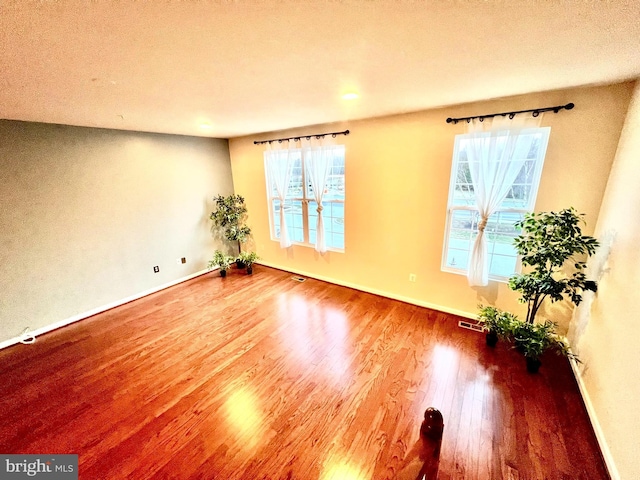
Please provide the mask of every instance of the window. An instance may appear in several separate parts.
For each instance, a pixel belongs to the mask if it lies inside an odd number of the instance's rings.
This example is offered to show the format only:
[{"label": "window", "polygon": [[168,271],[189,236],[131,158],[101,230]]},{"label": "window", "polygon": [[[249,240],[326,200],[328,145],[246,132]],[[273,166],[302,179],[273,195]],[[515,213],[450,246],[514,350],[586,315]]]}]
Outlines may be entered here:
[{"label": "window", "polygon": [[[281,233],[280,209],[284,208],[285,221],[290,241],[297,244],[315,247],[317,236],[318,206],[310,179],[311,175],[310,169],[312,160],[310,148],[288,150],[291,163],[291,170],[283,206],[276,187],[276,181],[267,164],[271,151],[265,151],[265,173],[267,184],[271,240],[279,240]],[[326,152],[330,152],[328,173],[322,198],[322,213],[324,225],[327,250],[344,251],[344,244],[345,162],[345,149],[343,145],[324,147]]]},{"label": "window", "polygon": [[[489,278],[504,281],[519,270],[517,254],[513,245],[513,238],[519,234],[513,224],[523,219],[524,213],[533,211],[550,131],[550,127],[526,129],[516,144],[514,158],[523,161],[523,165],[504,199],[494,213],[488,219],[485,231],[489,261]],[[449,194],[447,217],[442,265],[442,270],[453,273],[466,274],[473,245],[478,233],[480,215],[477,208],[467,149],[470,134],[456,135],[455,140]],[[504,136],[496,138],[498,151],[504,146]]]}]

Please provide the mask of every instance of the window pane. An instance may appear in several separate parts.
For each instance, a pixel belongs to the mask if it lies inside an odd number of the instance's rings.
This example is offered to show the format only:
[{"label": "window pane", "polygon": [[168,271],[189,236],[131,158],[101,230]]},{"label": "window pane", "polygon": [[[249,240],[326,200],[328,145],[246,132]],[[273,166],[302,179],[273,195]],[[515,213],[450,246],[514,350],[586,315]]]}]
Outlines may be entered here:
[{"label": "window pane", "polygon": [[447,255],[446,265],[450,268],[466,270],[467,268],[469,257],[469,250],[461,250],[450,248]]},{"label": "window pane", "polygon": [[303,187],[302,166],[302,162],[301,158],[297,158],[294,163],[290,180],[287,196],[287,198],[303,198]]},{"label": "window pane", "polygon": [[516,269],[517,257],[496,255],[493,255],[490,259],[490,274],[498,276],[508,277],[513,275]]},{"label": "window pane", "polygon": [[[489,275],[508,277],[514,274],[517,260],[517,254],[513,245],[513,239],[518,234],[513,224],[523,218],[523,214],[514,212],[498,212],[489,218],[485,231],[485,237],[489,262]],[[478,227],[479,215],[477,211],[453,210],[447,242],[445,267],[466,271],[471,251],[478,233]]]},{"label": "window pane", "polygon": [[[317,233],[317,205],[313,198],[313,194],[305,161],[300,150],[294,162],[283,208],[290,239],[294,242],[311,246],[315,244]],[[326,148],[332,156],[331,163],[323,195],[323,214],[325,230],[325,238],[329,248],[344,249],[344,227],[345,169],[344,146],[340,145]],[[277,198],[275,184],[270,177],[265,159],[265,167],[267,171],[267,194],[271,208],[271,226],[274,238],[280,238],[281,233],[280,216],[281,203]]]},{"label": "window pane", "polygon": [[339,233],[344,234],[344,212],[342,212],[342,217],[334,217],[332,220],[332,231],[335,233]]},{"label": "window pane", "polygon": [[304,232],[302,228],[290,228],[289,231],[291,241],[296,242],[302,243],[304,240]]},{"label": "window pane", "polygon": [[276,199],[272,201],[272,206],[273,210],[272,211],[273,229],[273,233],[275,238],[280,238],[280,201]]},{"label": "window pane", "polygon": [[[468,161],[459,161],[455,175],[455,183],[453,195],[453,205],[475,205],[475,195]],[[466,150],[460,153],[466,157]]]},{"label": "window pane", "polygon": [[[325,232],[325,240],[329,248],[344,249],[344,204],[336,202],[325,202],[323,198],[323,216]],[[317,232],[316,233],[317,217],[317,203],[314,201],[308,201],[309,243],[315,244]]]},{"label": "window pane", "polygon": [[332,234],[331,237],[331,242],[329,246],[333,248],[340,249],[344,249],[344,236],[339,234]]},{"label": "window pane", "polygon": [[[344,154],[344,148],[337,148],[334,146],[331,147],[332,156],[324,192],[323,193],[323,201],[344,200],[345,196],[345,182],[344,167],[345,163]],[[307,198],[311,199],[314,198],[313,188],[307,174]]]},{"label": "window pane", "polygon": [[514,223],[523,219],[523,214],[511,212],[498,212],[491,216],[485,231],[489,257],[489,274],[492,275],[508,277],[514,274],[517,260],[517,253],[513,244],[514,238],[519,233],[515,230]]},{"label": "window pane", "polygon": [[[304,235],[302,223],[302,201],[286,201],[284,207],[285,215],[289,236],[292,241],[299,242],[304,242]],[[273,202],[274,208],[273,212],[274,232],[274,237],[280,239],[280,201],[276,199]]]},{"label": "window pane", "polygon": [[287,201],[285,205],[285,215],[287,223],[289,235],[291,240],[297,242],[304,242],[302,209],[302,201]]},{"label": "window pane", "polygon": [[454,210],[452,215],[450,232],[448,237],[446,265],[451,268],[460,269],[467,269],[469,253],[477,232],[478,213],[474,211],[460,210]]},{"label": "window pane", "polygon": [[344,201],[345,197],[345,187],[344,164],[344,155],[334,157],[332,166],[330,170],[324,195],[323,201],[340,200]]},{"label": "window pane", "polygon": [[[489,264],[489,272],[490,276],[509,277],[517,272],[517,256],[512,242],[518,233],[514,227],[514,223],[522,219],[524,212],[532,210],[534,206],[550,129],[546,127],[528,130],[518,137],[515,144],[508,142],[508,132],[488,133],[479,140],[488,150],[506,153],[504,148],[508,145],[513,148],[513,158],[522,164],[517,176],[510,186],[505,197],[494,215],[489,218],[485,231]],[[443,258],[443,269],[455,269],[461,273],[466,273],[471,250],[478,232],[479,213],[475,210],[476,202],[469,161],[479,161],[470,151],[470,135],[457,135],[455,141],[450,184],[449,211]],[[474,210],[463,210],[455,207],[472,207]],[[482,161],[491,161],[487,155]],[[510,212],[504,211],[508,209],[516,210]]]}]

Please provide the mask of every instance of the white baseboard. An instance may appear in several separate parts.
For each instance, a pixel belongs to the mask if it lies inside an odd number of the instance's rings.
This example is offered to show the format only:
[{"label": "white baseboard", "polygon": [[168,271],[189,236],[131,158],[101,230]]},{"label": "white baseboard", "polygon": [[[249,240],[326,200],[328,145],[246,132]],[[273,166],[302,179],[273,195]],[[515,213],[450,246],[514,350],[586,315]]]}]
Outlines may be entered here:
[{"label": "white baseboard", "polygon": [[344,281],[330,277],[323,276],[297,269],[293,269],[289,267],[285,267],[259,260],[259,264],[311,278],[373,294],[400,301],[414,305],[431,309],[470,319],[477,320],[477,314],[466,312],[404,296],[381,290],[373,289],[369,287]]},{"label": "white baseboard", "polygon": [[[261,261],[256,263],[277,269],[286,271],[307,277],[385,297],[411,304],[475,320],[477,315],[466,312],[383,291],[329,277],[314,274],[302,270],[279,266],[268,262]],[[122,305],[192,279],[207,273],[213,270],[203,270],[182,278],[153,288],[125,298],[46,326],[29,333],[28,335],[35,337]],[[576,361],[570,358],[570,363],[591,422],[609,474],[612,480],[619,480],[620,477],[597,417],[592,403]],[[18,336],[0,343],[0,350],[20,342],[23,336]]]},{"label": "white baseboard", "polygon": [[[259,263],[266,266],[294,273],[300,275],[374,294],[401,301],[407,303],[471,319],[477,319],[477,315],[466,312],[395,294],[347,282],[332,278],[314,274],[301,270],[284,267],[267,262],[261,261]],[[619,474],[599,423],[592,403],[575,360],[570,360],[574,376],[578,384],[580,393],[585,404],[589,418],[593,428],[609,474],[612,480],[620,480]]]},{"label": "white baseboard", "polygon": [[579,387],[580,392],[584,402],[586,409],[597,439],[608,472],[612,480],[620,480],[620,476],[610,451],[603,432],[599,422],[588,392],[585,385],[577,363],[574,359],[569,359],[573,372]]},{"label": "white baseboard", "polygon": [[[29,331],[26,335],[28,337],[37,337],[46,333],[68,325],[92,316],[141,298],[178,284],[192,279],[212,271],[213,270],[203,270],[179,279],[153,288],[133,295],[76,315],[49,325],[37,329],[33,331]],[[19,343],[25,336],[24,334],[16,337],[0,342],[0,350]]]}]

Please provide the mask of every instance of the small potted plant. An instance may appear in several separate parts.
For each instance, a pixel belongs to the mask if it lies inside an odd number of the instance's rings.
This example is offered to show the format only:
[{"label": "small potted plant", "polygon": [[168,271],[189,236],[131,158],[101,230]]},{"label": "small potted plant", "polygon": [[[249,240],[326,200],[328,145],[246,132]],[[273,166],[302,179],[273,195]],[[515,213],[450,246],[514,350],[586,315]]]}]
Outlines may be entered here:
[{"label": "small potted plant", "polygon": [[545,351],[552,348],[557,353],[573,359],[579,362],[578,357],[570,351],[567,340],[556,333],[557,324],[548,320],[543,323],[530,324],[532,323],[518,321],[518,324],[514,330],[514,335],[526,359],[527,369],[530,373],[537,373],[541,364],[540,358]]},{"label": "small potted plant", "polygon": [[222,251],[216,250],[214,253],[213,259],[208,263],[208,267],[210,270],[216,267],[219,267],[221,277],[226,277],[226,273],[234,259],[232,256],[225,255]]},{"label": "small potted plant", "polygon": [[486,344],[491,347],[495,347],[499,338],[507,339],[511,337],[513,326],[518,319],[512,314],[508,312],[502,311],[492,306],[487,306],[479,305],[478,319],[482,324],[483,322],[486,333]]},{"label": "small potted plant", "polygon": [[256,252],[249,252],[241,251],[238,256],[236,261],[237,265],[244,264],[246,268],[248,274],[252,274],[252,266],[259,258]]}]

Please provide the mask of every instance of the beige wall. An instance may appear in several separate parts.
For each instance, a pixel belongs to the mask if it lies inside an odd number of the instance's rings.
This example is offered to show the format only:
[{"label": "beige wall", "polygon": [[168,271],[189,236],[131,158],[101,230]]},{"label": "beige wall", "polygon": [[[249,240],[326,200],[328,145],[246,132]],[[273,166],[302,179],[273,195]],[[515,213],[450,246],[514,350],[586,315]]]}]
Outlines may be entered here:
[{"label": "beige wall", "polygon": [[[504,283],[491,282],[487,288],[469,288],[465,277],[440,271],[447,200],[454,136],[464,132],[464,125],[445,124],[446,118],[547,106],[574,102],[577,106],[571,111],[546,114],[542,124],[552,128],[536,209],[545,210],[573,206],[587,215],[587,233],[593,232],[605,186],[633,86],[627,84],[542,93],[395,116],[299,129],[230,140],[230,151],[235,191],[246,198],[257,251],[267,264],[421,304],[473,316],[479,302],[491,303],[516,312],[523,312],[516,296]],[[263,146],[254,145],[253,140],[340,130],[349,128],[352,134],[340,138],[347,147],[346,161],[345,254],[330,252],[321,257],[311,248],[295,246],[283,251],[276,241],[270,241],[263,160]],[[568,307],[558,308],[554,318],[566,326],[570,313]],[[409,273],[417,273],[417,283],[408,282]]]},{"label": "beige wall", "polygon": [[[16,337],[28,326],[32,331],[173,281],[203,269],[215,246],[209,230],[213,195],[232,193],[232,183],[227,140],[220,140],[6,121],[0,121],[0,196],[2,203],[0,214],[0,342]],[[176,258],[187,257],[186,265],[177,265]],[[152,273],[155,265],[160,266],[160,274]]]},{"label": "beige wall", "polygon": [[636,86],[602,204],[595,234],[600,239],[602,246],[589,265],[592,275],[599,280],[599,291],[576,310],[574,321],[574,343],[583,362],[580,369],[589,400],[592,405],[612,457],[622,479],[640,479],[640,458],[637,453],[640,442],[640,383],[637,378],[640,353],[638,342],[638,314],[635,304],[640,290],[640,81]]}]

